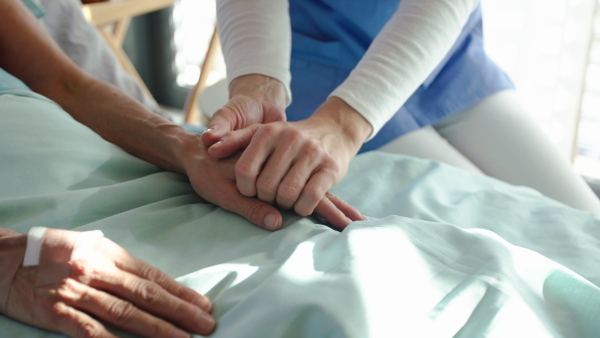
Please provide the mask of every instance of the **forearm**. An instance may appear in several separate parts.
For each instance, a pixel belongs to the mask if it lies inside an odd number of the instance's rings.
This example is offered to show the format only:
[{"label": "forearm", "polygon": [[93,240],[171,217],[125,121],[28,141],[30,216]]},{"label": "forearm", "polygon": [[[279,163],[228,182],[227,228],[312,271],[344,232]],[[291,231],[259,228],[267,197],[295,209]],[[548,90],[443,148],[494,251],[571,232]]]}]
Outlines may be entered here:
[{"label": "forearm", "polygon": [[443,0],[403,0],[395,13],[373,42],[365,55],[350,75],[331,95],[341,98],[365,117],[373,125],[375,134],[406,101],[442,60],[459,36],[470,15],[478,4],[478,0],[447,1]]},{"label": "forearm", "polygon": [[133,155],[156,165],[164,169],[181,173],[186,173],[180,161],[179,150],[186,143],[198,142],[199,135],[185,131],[184,129],[162,117],[149,112],[139,103],[109,84],[90,78],[86,77],[81,79],[81,83],[76,91],[71,94],[69,99],[62,100],[61,104],[65,110],[81,123],[89,127],[106,140],[118,146]]},{"label": "forearm", "polygon": [[291,92],[289,88],[291,77],[289,70],[291,49],[291,31],[287,0],[241,0],[218,0],[217,5],[217,21],[222,48],[227,68],[227,77],[230,82],[239,77],[250,74],[261,74],[279,80],[284,86],[286,93],[286,105],[291,101]]}]

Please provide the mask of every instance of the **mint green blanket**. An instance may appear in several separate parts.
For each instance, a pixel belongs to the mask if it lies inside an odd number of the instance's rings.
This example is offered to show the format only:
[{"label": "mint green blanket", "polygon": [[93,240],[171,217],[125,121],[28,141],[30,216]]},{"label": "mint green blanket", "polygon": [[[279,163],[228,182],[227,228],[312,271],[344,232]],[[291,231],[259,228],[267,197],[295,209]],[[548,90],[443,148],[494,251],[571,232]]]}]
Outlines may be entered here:
[{"label": "mint green blanket", "polygon": [[[214,337],[598,337],[600,332],[600,217],[575,210],[547,198],[530,189],[507,184],[431,161],[372,152],[356,157],[346,178],[332,190],[372,219],[354,223],[340,233],[320,224],[316,218],[303,218],[290,213],[284,214],[284,227],[272,234],[218,207],[201,203],[183,175],[164,171],[129,154],[107,142],[47,100],[16,92],[0,97],[0,226],[24,233],[34,226],[81,230],[101,229],[105,235],[131,252],[212,299],[218,326]],[[32,328],[0,315],[0,337],[50,337],[56,334]]]}]

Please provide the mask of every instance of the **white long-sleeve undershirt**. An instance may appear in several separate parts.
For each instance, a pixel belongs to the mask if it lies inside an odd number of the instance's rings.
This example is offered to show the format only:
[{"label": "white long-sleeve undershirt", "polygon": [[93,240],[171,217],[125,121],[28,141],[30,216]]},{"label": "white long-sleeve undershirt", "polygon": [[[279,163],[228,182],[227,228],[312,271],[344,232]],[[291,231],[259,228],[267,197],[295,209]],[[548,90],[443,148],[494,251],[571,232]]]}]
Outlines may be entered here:
[{"label": "white long-sleeve undershirt", "polygon": [[[397,10],[373,42],[359,63],[344,82],[330,94],[339,97],[361,114],[373,127],[372,138],[421,84],[442,60],[459,36],[470,15],[477,7],[479,0],[401,0]],[[287,0],[218,0],[218,21],[229,81],[241,75],[257,73],[276,78],[284,84],[290,101],[292,95],[289,86],[291,76],[289,71],[291,48],[291,31]]]}]

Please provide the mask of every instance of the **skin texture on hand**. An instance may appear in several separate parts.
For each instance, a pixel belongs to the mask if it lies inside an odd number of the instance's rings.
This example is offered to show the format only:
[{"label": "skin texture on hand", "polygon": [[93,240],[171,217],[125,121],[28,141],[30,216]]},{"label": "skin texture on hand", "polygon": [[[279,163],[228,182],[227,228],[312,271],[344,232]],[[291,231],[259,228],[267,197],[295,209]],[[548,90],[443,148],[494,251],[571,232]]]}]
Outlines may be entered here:
[{"label": "skin texture on hand", "polygon": [[261,125],[253,125],[247,128],[230,132],[209,148],[209,154],[216,158],[225,158],[239,151],[244,150],[235,167],[236,184],[242,195],[250,197],[255,196],[262,201],[273,203],[283,208],[289,209],[293,208],[298,214],[306,216],[314,212],[317,205],[329,189],[340,181],[346,173],[350,161],[356,154],[362,143],[373,129],[364,118],[339,98],[332,97],[325,103],[308,119],[295,122],[277,122]]},{"label": "skin texture on hand", "polygon": [[[178,156],[192,185],[198,194],[206,200],[223,208],[241,215],[255,224],[270,231],[278,230],[282,224],[282,216],[278,209],[269,203],[253,197],[244,196],[238,189],[236,182],[236,165],[243,154],[238,153],[220,160],[209,155],[207,149],[199,142],[197,134],[189,134],[187,140],[178,148],[180,152]],[[329,193],[319,201],[314,211],[325,219],[338,229],[343,229],[353,221],[366,219],[359,212],[333,194]]]},{"label": "skin texture on hand", "polygon": [[285,112],[286,96],[283,84],[277,80],[260,74],[251,74],[235,78],[229,86],[230,98],[229,102],[215,113],[211,119],[207,132],[202,135],[202,141],[205,146],[209,147],[221,140],[222,137],[230,131],[242,129],[254,124],[261,123],[268,123],[286,120]]},{"label": "skin texture on hand", "polygon": [[[20,267],[12,281],[7,303],[7,315],[22,322],[38,327],[76,337],[115,337],[97,320],[99,319],[122,330],[146,337],[189,337],[189,333],[210,334],[215,328],[215,321],[210,315],[212,305],[207,298],[180,284],[158,269],[132,256],[119,246],[106,238],[99,238],[89,256],[60,264]],[[75,232],[55,229],[48,229],[49,236],[72,238]]]}]

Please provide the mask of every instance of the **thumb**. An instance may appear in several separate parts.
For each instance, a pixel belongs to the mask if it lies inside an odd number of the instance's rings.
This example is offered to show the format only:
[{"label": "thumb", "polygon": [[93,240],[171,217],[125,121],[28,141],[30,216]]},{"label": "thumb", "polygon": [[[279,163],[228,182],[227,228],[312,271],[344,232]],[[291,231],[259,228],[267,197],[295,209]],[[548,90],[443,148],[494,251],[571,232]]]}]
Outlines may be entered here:
[{"label": "thumb", "polygon": [[227,199],[227,202],[221,205],[225,209],[236,213],[244,217],[253,223],[267,230],[272,231],[278,230],[282,224],[282,215],[276,208],[269,204],[255,198],[242,196],[241,194],[236,194],[236,197]]},{"label": "thumb", "polygon": [[211,119],[210,123],[207,130],[201,135],[201,140],[205,147],[209,147],[219,141],[229,132],[234,129],[234,127],[237,123],[237,115],[230,109],[226,109],[225,107],[220,109],[215,113]]},{"label": "thumb", "polygon": [[247,128],[231,132],[225,137],[218,142],[213,144],[208,150],[209,155],[214,158],[219,159],[225,158],[234,154],[240,150],[246,149],[250,143],[253,137],[261,125],[253,125]]}]

